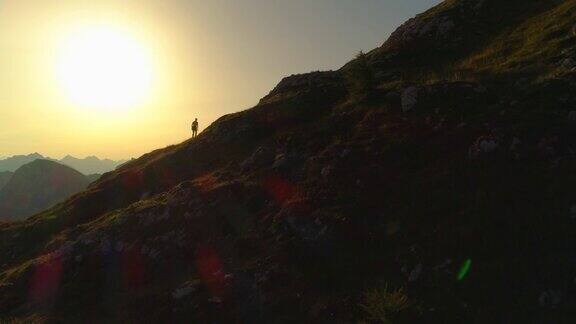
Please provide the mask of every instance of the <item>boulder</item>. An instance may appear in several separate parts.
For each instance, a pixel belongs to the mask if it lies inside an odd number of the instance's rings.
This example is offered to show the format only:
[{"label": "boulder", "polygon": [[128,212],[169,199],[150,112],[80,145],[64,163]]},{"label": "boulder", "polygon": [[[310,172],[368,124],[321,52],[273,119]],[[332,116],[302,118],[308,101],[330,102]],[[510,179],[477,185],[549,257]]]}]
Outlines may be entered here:
[{"label": "boulder", "polygon": [[476,158],[481,156],[487,154],[491,153],[497,150],[499,146],[499,142],[497,138],[493,136],[482,136],[477,139],[475,143],[470,147],[469,152],[469,158]]},{"label": "boulder", "polygon": [[410,86],[403,91],[401,95],[401,101],[402,109],[405,113],[414,109],[418,103],[418,99],[421,91],[420,87],[416,86]]},{"label": "boulder", "polygon": [[274,162],[276,156],[275,151],[265,146],[261,146],[249,157],[242,163],[242,169],[246,170],[250,170],[263,167],[270,165]]}]

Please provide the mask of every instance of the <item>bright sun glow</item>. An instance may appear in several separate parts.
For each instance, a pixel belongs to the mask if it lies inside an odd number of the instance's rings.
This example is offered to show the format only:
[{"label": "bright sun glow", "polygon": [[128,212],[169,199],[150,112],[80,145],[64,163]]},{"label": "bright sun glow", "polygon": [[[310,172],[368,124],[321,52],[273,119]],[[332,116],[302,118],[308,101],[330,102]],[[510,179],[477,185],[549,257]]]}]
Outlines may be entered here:
[{"label": "bright sun glow", "polygon": [[78,29],[64,39],[57,54],[56,71],[56,76],[61,88],[72,103],[86,108],[110,111],[119,111],[126,110],[146,101],[152,89],[154,74],[153,61],[148,49],[135,37],[123,29],[106,26],[92,26]]}]

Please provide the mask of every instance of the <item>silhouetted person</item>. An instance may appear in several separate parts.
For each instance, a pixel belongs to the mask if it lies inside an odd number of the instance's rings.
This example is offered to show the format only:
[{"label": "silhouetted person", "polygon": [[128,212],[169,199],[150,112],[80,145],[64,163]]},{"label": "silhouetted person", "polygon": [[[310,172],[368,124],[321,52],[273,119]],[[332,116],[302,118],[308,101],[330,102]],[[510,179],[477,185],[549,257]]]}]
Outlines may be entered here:
[{"label": "silhouetted person", "polygon": [[197,117],[193,122],[191,127],[192,133],[192,137],[196,137],[197,136],[198,128],[198,122]]}]

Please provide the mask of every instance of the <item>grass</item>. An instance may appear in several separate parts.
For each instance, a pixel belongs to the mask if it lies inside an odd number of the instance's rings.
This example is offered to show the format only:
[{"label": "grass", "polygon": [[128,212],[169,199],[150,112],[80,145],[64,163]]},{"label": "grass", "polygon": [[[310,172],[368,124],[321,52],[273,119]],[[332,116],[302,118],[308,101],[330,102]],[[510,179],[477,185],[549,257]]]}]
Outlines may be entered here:
[{"label": "grass", "polygon": [[574,37],[570,34],[570,30],[576,17],[576,1],[572,0],[563,2],[549,10],[534,16],[517,25],[506,29],[498,36],[492,40],[484,47],[458,63],[455,69],[477,74],[489,74],[500,75],[513,73],[530,74],[543,74],[554,68],[554,60],[565,48],[574,47]]},{"label": "grass", "polygon": [[412,304],[402,288],[394,289],[390,289],[388,285],[383,286],[378,288],[374,288],[366,292],[364,304],[360,305],[367,313],[371,320],[386,324],[392,324],[395,317],[399,314],[408,309]]}]

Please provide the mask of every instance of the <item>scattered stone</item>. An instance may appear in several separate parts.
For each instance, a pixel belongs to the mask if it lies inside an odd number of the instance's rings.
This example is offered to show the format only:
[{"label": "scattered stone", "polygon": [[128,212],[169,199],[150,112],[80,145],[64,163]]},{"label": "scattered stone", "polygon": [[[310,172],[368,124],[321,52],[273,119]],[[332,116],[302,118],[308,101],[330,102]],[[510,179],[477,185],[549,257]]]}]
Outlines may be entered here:
[{"label": "scattered stone", "polygon": [[408,280],[410,282],[415,282],[419,278],[421,274],[423,269],[423,265],[421,264],[419,264],[410,272]]},{"label": "scattered stone", "polygon": [[151,249],[149,253],[149,257],[153,259],[157,259],[160,254],[160,251],[157,249]]},{"label": "scattered stone", "polygon": [[517,151],[519,147],[522,143],[520,139],[516,137],[514,137],[511,144],[510,149],[512,151]]},{"label": "scattered stone", "polygon": [[435,271],[444,271],[448,272],[448,268],[452,263],[452,259],[446,259],[444,262],[435,267],[434,268]]},{"label": "scattered stone", "polygon": [[115,246],[115,251],[119,253],[123,251],[124,249],[124,243],[120,241],[121,242],[117,242]]},{"label": "scattered stone", "polygon": [[322,168],[321,173],[322,177],[327,178],[332,174],[334,168],[331,166],[324,166],[326,167]]},{"label": "scattered stone", "polygon": [[178,288],[172,292],[172,297],[175,299],[180,299],[185,297],[189,295],[195,291],[195,288],[192,286],[186,286]]},{"label": "scattered stone", "polygon": [[269,165],[273,163],[276,156],[274,151],[272,149],[262,146],[261,146],[248,158],[241,165],[244,170],[248,170],[263,167]]},{"label": "scattered stone", "polygon": [[100,250],[102,253],[103,254],[107,254],[110,252],[112,245],[108,238],[106,238],[106,237],[102,239],[100,243]]},{"label": "scattered stone", "polygon": [[469,155],[471,158],[475,158],[485,154],[491,153],[498,149],[499,145],[498,140],[493,136],[482,136],[473,144],[469,151]]},{"label": "scattered stone", "polygon": [[541,307],[549,307],[554,308],[560,304],[562,302],[563,296],[561,291],[557,290],[550,289],[543,292],[541,294],[538,300]]},{"label": "scattered stone", "polygon": [[420,88],[416,86],[410,86],[403,91],[401,95],[401,103],[403,112],[408,112],[414,109],[416,106],[418,102],[418,97],[420,92]]},{"label": "scattered stone", "polygon": [[222,299],[218,297],[213,297],[208,299],[208,301],[211,303],[220,304],[222,303]]},{"label": "scattered stone", "polygon": [[576,204],[574,205],[572,205],[570,209],[570,216],[572,219],[576,219]]}]

